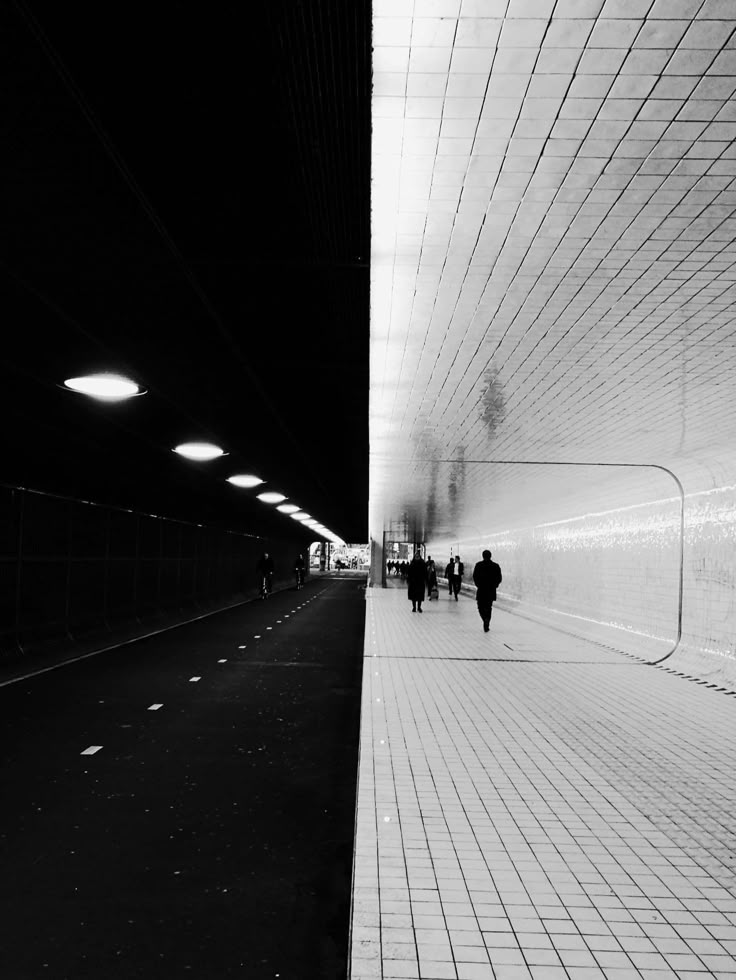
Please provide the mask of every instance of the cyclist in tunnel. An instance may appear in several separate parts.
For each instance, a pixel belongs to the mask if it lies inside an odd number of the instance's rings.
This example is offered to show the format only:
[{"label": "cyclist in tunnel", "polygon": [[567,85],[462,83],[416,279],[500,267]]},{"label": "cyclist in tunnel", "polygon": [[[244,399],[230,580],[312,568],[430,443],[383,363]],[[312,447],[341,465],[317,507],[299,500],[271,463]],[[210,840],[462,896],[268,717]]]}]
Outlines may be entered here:
[{"label": "cyclist in tunnel", "polygon": [[271,592],[273,575],[275,570],[273,561],[268,552],[264,552],[258,562],[257,567],[259,578],[259,589],[262,598],[268,598]]},{"label": "cyclist in tunnel", "polygon": [[301,589],[304,585],[305,571],[305,562],[302,554],[299,554],[295,560],[294,565],[294,570],[296,581],[296,586],[297,590]]}]

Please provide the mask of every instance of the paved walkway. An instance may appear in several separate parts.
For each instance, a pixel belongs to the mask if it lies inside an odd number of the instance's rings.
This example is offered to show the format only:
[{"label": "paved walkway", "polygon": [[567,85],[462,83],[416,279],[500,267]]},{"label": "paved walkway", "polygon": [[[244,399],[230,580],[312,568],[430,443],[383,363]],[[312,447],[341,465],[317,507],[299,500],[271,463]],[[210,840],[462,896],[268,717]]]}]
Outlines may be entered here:
[{"label": "paved walkway", "polygon": [[426,980],[699,980],[736,977],[736,698],[593,644],[495,609],[490,633],[485,635],[472,599],[448,600],[446,591],[414,615],[403,590],[368,589],[352,930],[352,980],[415,978]]}]

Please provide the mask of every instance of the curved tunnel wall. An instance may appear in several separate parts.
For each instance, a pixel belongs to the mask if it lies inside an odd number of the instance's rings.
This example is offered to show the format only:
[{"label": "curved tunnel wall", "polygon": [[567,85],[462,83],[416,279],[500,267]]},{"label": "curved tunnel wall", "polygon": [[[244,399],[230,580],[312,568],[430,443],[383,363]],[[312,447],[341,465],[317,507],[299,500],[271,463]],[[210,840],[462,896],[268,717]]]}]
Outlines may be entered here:
[{"label": "curved tunnel wall", "polygon": [[565,627],[603,639],[605,627],[610,644],[653,660],[666,655],[677,643],[679,631],[680,523],[680,499],[630,506],[523,529],[505,535],[490,535],[489,545],[503,563],[506,585],[503,595],[507,600],[531,607],[541,616],[556,617]]},{"label": "curved tunnel wall", "polygon": [[265,546],[274,557],[277,583],[291,584],[293,559],[306,545],[298,539],[273,540],[175,521],[162,517],[111,508],[22,489],[4,487],[0,489],[0,526],[3,535],[0,556],[0,662],[99,647],[193,618],[257,595],[256,563]]},{"label": "curved tunnel wall", "polygon": [[[553,622],[571,631],[656,662],[675,648],[666,665],[678,670],[736,686],[736,561],[736,485],[712,486],[714,473],[683,467],[684,498],[679,495],[676,481],[657,468],[612,474],[604,480],[576,479],[574,500],[570,492],[554,496],[562,487],[535,474],[536,507],[521,483],[514,494],[503,491],[503,473],[489,474],[483,502],[480,483],[467,468],[473,492],[455,508],[460,527],[480,533],[428,539],[428,550],[442,563],[451,550],[461,553],[469,574],[483,547],[490,547],[503,568],[504,582],[499,594],[500,603],[523,614]],[[682,543],[682,591],[680,611],[680,551]],[[543,511],[544,520],[535,521],[536,512]],[[681,500],[684,525],[681,529]]]}]

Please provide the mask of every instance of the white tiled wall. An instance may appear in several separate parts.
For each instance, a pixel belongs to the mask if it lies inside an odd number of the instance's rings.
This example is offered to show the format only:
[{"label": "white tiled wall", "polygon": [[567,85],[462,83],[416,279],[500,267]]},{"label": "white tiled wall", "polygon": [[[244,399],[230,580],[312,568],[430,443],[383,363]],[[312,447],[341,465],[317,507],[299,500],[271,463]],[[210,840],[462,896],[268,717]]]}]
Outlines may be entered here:
[{"label": "white tiled wall", "polygon": [[[514,600],[634,632],[640,653],[656,655],[662,649],[655,643],[648,652],[640,638],[649,637],[675,642],[677,635],[679,593],[680,532],[679,501],[674,498],[490,536],[487,543],[504,567],[503,595]],[[736,486],[686,494],[685,519],[681,642],[670,664],[675,668],[736,683],[736,564]],[[623,644],[620,632],[610,638],[613,645]],[[570,626],[585,628],[580,621]]]}]

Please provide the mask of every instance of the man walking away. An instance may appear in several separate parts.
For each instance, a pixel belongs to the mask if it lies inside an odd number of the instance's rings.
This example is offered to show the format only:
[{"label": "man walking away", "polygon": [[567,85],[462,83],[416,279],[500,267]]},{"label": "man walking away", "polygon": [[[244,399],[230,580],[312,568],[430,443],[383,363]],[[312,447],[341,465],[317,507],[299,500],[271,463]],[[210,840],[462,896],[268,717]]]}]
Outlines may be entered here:
[{"label": "man walking away", "polygon": [[417,551],[408,567],[408,597],[412,604],[412,612],[422,612],[422,603],[425,597],[425,589],[427,574],[426,565],[421,556],[421,553]]},{"label": "man walking away", "polygon": [[496,562],[491,561],[491,550],[483,550],[482,555],[483,560],[476,564],[473,573],[473,580],[477,590],[476,595],[478,610],[483,622],[484,632],[488,632],[492,613],[492,607],[497,595],[497,587],[502,581],[502,575],[500,567]]},{"label": "man walking away", "polygon": [[452,572],[450,580],[452,595],[453,593],[456,601],[458,601],[458,594],[460,590],[464,569],[464,565],[458,554],[454,560],[452,567]]}]

